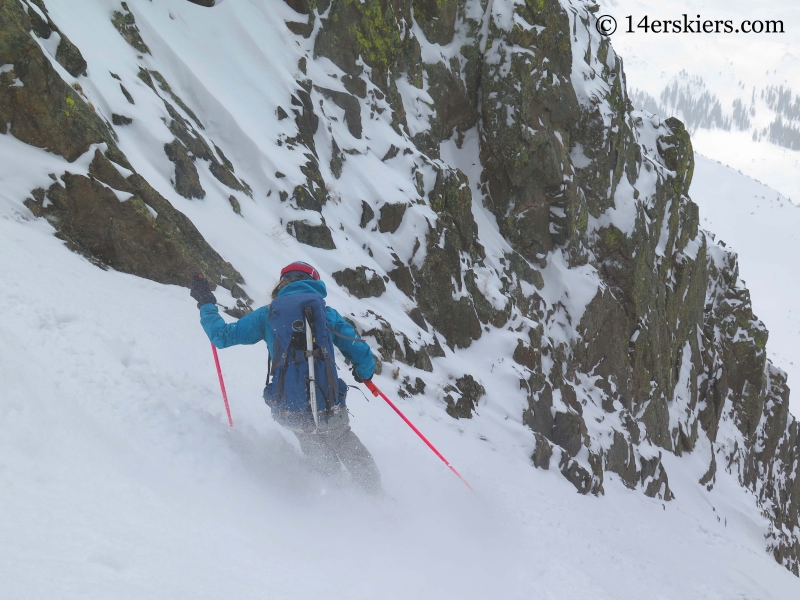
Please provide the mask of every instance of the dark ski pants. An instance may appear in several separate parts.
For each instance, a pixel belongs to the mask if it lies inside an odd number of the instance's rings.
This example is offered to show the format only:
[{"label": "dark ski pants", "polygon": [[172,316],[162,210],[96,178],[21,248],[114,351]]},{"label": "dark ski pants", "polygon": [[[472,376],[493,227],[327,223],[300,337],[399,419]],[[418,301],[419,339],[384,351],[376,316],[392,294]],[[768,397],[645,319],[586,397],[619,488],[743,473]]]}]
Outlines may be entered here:
[{"label": "dark ski pants", "polygon": [[379,494],[382,490],[380,473],[372,456],[348,425],[340,428],[325,430],[315,433],[294,432],[298,439],[303,452],[310,462],[313,468],[327,476],[331,476],[340,471],[343,464],[359,488],[370,494]]}]

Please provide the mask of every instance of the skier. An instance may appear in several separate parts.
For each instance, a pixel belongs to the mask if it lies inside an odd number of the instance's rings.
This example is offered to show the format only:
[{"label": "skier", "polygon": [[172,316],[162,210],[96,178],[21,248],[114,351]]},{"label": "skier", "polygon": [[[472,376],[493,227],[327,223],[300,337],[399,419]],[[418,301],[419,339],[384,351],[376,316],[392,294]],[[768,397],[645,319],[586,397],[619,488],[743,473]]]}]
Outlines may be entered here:
[{"label": "skier", "polygon": [[368,493],[377,494],[381,492],[380,474],[373,458],[349,426],[349,417],[345,402],[348,386],[338,377],[334,357],[333,343],[352,364],[353,377],[360,383],[370,380],[375,370],[375,360],[368,344],[360,339],[353,327],[335,310],[325,305],[326,287],[313,267],[303,262],[294,262],[282,269],[280,280],[272,293],[272,303],[244,316],[235,323],[226,324],[219,314],[214,296],[206,279],[199,273],[193,276],[191,295],[197,302],[202,326],[212,343],[220,349],[240,344],[254,344],[262,340],[266,342],[271,356],[264,396],[275,420],[292,431],[297,437],[304,453],[315,470],[329,476],[341,470],[340,462],[344,465],[357,485]]}]

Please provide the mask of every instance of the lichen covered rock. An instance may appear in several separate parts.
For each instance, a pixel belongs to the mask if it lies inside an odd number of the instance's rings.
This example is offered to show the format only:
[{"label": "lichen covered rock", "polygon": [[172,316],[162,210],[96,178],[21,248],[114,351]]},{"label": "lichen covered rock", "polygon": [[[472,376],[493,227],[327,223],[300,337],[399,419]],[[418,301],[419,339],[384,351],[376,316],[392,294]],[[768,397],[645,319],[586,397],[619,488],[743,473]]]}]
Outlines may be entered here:
[{"label": "lichen covered rock", "polygon": [[383,294],[386,290],[385,282],[375,271],[364,266],[360,266],[355,269],[345,269],[341,271],[335,272],[332,275],[337,284],[341,285],[357,298],[377,297]]},{"label": "lichen covered rock", "polygon": [[298,220],[290,222],[287,226],[287,231],[295,237],[300,242],[316,248],[327,249],[336,249],[330,230],[323,219],[322,223],[315,225],[303,220]]},{"label": "lichen covered rock", "polygon": [[473,413],[477,406],[478,402],[486,393],[485,388],[470,375],[466,374],[455,381],[455,386],[447,386],[445,389],[445,395],[444,399],[447,405],[446,411],[451,416],[455,418],[471,418]]},{"label": "lichen covered rock", "polygon": [[[61,156],[70,163],[90,152],[92,145],[99,145],[92,155],[89,174],[67,170],[47,189],[33,190],[26,204],[35,215],[47,217],[70,248],[83,254],[97,264],[169,284],[188,285],[193,271],[202,270],[211,282],[228,288],[238,300],[237,307],[228,307],[235,315],[248,311],[251,301],[240,286],[244,281],[240,274],[210,247],[194,225],[135,172],[116,144],[114,133],[86,101],[78,86],[69,86],[62,80],[40,48],[27,33],[34,28],[30,15],[36,11],[24,10],[20,2],[2,2],[0,6],[0,64],[13,64],[13,76],[22,83],[18,86],[0,85],[0,133],[10,133],[19,140]],[[55,33],[58,29],[50,20],[45,24],[40,17],[35,29],[44,35],[45,26]]]}]

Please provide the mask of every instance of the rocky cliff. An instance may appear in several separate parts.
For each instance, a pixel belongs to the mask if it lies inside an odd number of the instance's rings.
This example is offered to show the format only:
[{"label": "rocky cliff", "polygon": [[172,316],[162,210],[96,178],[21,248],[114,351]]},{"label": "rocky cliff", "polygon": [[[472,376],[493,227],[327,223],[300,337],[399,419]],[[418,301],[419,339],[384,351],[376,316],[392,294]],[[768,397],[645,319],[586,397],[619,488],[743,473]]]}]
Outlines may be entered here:
[{"label": "rocky cliff", "polygon": [[[636,110],[628,97],[622,60],[594,30],[596,4],[580,0],[288,0],[275,11],[296,67],[276,79],[286,92],[265,114],[282,128],[264,142],[273,164],[292,164],[291,172],[263,172],[241,163],[240,153],[203,121],[223,121],[207,101],[199,111],[158,68],[159,52],[137,23],[137,3],[122,3],[107,16],[139,68],[134,81],[116,75],[121,102],[156,102],[160,110],[158,161],[169,168],[174,196],[207,203],[216,195],[241,215],[247,201],[264,203],[296,242],[313,248],[318,265],[357,299],[382,298],[390,288],[401,296],[406,320],[391,320],[366,307],[353,319],[398,377],[400,395],[426,393],[426,378],[446,358],[491,337],[505,350],[495,361],[519,380],[520,415],[535,441],[531,468],[557,469],[583,494],[603,494],[604,486],[621,484],[664,502],[674,499],[663,455],[701,453],[709,467],[697,485],[712,490],[718,470],[727,470],[754,494],[769,522],[766,548],[796,575],[800,566],[800,442],[797,421],[789,414],[786,378],[766,358],[767,331],[753,312],[733,254],[700,227],[698,209],[688,196],[693,167],[692,141],[681,123]],[[196,227],[130,164],[117,135],[131,120],[123,114],[98,111],[80,83],[96,76],[76,45],[61,33],[42,0],[0,0],[0,132],[61,156],[74,166],[34,191],[26,203],[32,214],[48,218],[70,246],[104,265],[167,283],[184,283],[192,268],[200,268],[238,297],[238,312],[250,305],[243,277],[208,245]],[[471,418],[493,395],[491,374],[479,370],[455,374],[437,396],[453,418]],[[327,268],[326,257],[353,238],[363,248],[344,269]]]}]

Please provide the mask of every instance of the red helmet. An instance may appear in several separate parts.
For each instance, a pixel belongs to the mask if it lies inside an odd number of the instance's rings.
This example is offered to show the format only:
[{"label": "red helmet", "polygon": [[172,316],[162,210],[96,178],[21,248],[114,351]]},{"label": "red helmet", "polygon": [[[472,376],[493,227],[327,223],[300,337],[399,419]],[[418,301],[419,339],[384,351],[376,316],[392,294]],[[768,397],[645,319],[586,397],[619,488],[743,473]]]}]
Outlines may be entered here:
[{"label": "red helmet", "polygon": [[320,279],[319,272],[307,263],[298,261],[290,264],[283,268],[280,273],[282,278],[293,272],[299,272],[304,273],[316,281]]}]

